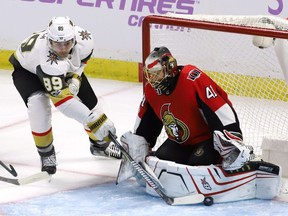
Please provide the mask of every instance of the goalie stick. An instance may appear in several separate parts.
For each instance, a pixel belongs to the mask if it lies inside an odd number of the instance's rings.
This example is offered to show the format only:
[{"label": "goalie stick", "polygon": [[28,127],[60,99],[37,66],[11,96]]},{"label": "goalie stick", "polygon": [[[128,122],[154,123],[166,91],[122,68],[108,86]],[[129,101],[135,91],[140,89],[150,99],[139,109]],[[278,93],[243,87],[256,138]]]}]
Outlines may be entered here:
[{"label": "goalie stick", "polygon": [[37,173],[27,177],[15,179],[9,178],[4,177],[0,176],[0,181],[1,181],[12,184],[17,185],[24,185],[32,183],[43,180],[49,178],[49,174],[46,172],[40,172],[38,173]]},{"label": "goalie stick", "polygon": [[109,132],[109,135],[112,141],[119,149],[128,162],[132,163],[131,164],[135,169],[144,179],[156,192],[168,205],[180,205],[197,204],[203,202],[205,198],[203,194],[196,194],[179,197],[171,197],[166,194],[165,190],[158,179],[154,177],[152,173],[151,174],[140,164],[135,161],[125,149],[117,140],[115,136]]}]

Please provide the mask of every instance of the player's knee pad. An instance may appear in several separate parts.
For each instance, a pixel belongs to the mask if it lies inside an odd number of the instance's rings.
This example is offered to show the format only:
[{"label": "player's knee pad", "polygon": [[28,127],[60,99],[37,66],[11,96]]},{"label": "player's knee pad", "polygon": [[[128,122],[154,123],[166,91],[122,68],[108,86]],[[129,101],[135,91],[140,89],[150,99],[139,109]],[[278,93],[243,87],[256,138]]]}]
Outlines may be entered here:
[{"label": "player's knee pad", "polygon": [[44,92],[38,91],[31,95],[28,99],[27,108],[28,106],[28,115],[32,131],[42,132],[47,131],[51,128],[51,106],[49,97]]},{"label": "player's knee pad", "polygon": [[43,92],[39,91],[31,95],[28,99],[27,105],[28,109],[28,115],[34,141],[37,147],[42,148],[44,148],[48,146],[53,142],[53,138],[51,122],[51,106],[49,97]]}]

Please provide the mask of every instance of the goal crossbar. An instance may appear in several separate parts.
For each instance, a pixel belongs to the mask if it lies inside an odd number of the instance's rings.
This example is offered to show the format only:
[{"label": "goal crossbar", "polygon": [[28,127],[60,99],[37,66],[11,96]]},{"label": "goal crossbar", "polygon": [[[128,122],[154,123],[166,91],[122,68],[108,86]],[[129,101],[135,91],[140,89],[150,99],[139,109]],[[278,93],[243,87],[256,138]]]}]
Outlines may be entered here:
[{"label": "goal crossbar", "polygon": [[[233,33],[244,34],[265,36],[270,37],[274,37],[276,34],[278,38],[288,39],[288,31],[283,31],[288,27],[280,29],[269,29],[261,28],[261,29],[250,26],[247,26],[234,23],[230,24],[226,23],[220,23],[214,22],[211,20],[221,20],[216,18],[220,17],[227,18],[231,20],[234,19],[240,19],[248,16],[237,16],[201,15],[200,16],[196,15],[191,15],[186,18],[182,17],[168,17],[174,14],[168,14],[167,16],[155,15],[151,15],[147,16],[143,19],[142,28],[142,63],[144,64],[146,58],[149,54],[151,50],[150,43],[150,37],[146,35],[150,35],[150,24],[168,25],[167,24],[171,25],[192,28],[196,28],[206,30],[220,31]],[[264,17],[279,21],[279,22],[284,23],[276,17],[268,16],[249,16],[254,19],[258,20]],[[211,18],[209,19],[200,20],[203,16]],[[187,19],[189,17],[192,19]]]}]

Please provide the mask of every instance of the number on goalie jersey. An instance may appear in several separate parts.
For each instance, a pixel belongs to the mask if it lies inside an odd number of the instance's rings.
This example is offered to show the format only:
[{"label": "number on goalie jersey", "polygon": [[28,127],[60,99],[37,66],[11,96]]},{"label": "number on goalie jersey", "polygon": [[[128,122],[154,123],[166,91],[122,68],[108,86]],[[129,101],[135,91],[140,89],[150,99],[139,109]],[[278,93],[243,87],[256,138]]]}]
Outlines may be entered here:
[{"label": "number on goalie jersey", "polygon": [[229,136],[227,142],[231,139],[242,140],[242,135],[237,115],[225,91],[208,76],[196,66],[190,65],[178,66],[176,60],[165,46],[154,49],[147,58],[145,62],[145,74],[148,82],[145,86],[143,99],[141,103],[135,127],[135,134],[144,137],[152,149],[154,145],[163,125],[169,138],[160,146],[156,152],[156,156],[161,159],[173,161],[183,164],[194,165],[206,165],[219,163],[222,159],[219,153],[214,149],[213,142],[213,131],[220,131]]},{"label": "number on goalie jersey", "polygon": [[83,125],[90,139],[91,144],[90,149],[91,153],[95,155],[112,155],[115,153],[119,155],[119,151],[111,152],[110,140],[108,136],[109,131],[115,134],[115,126],[97,106],[98,100],[87,78],[83,72],[85,67],[93,52],[93,38],[90,32],[74,25],[72,21],[67,17],[53,17],[44,31],[38,32],[25,39],[9,59],[14,68],[12,76],[15,86],[23,99],[28,110],[28,115],[33,137],[42,162],[42,171],[46,171],[50,174],[56,173],[56,161],[55,152],[53,144],[53,136],[51,122],[51,113],[50,100],[53,102],[54,106],[66,116],[74,119]]}]

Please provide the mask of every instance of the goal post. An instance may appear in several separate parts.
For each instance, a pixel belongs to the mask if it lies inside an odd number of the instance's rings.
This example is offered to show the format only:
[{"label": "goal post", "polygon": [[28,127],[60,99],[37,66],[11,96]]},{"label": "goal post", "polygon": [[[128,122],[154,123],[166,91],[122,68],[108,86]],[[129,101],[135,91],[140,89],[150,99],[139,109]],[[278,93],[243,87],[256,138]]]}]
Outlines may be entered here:
[{"label": "goal post", "polygon": [[[253,146],[257,155],[262,155],[261,145],[264,138],[271,140],[284,140],[288,142],[288,89],[280,63],[274,48],[275,41],[288,39],[288,21],[278,17],[270,16],[266,16],[200,15],[190,15],[168,14],[166,15],[152,15],[144,18],[142,26],[142,56],[143,66],[146,58],[154,47],[160,46],[164,46],[168,47],[174,57],[177,59],[178,65],[191,64],[198,67],[205,72],[214,80],[228,93],[231,100],[238,115],[243,133],[245,143]],[[271,46],[262,49],[252,44],[254,36],[263,36],[273,39]],[[266,22],[273,25],[273,29],[270,25],[262,25]],[[159,146],[164,139],[160,137]],[[142,82],[145,84],[145,77]]]}]

